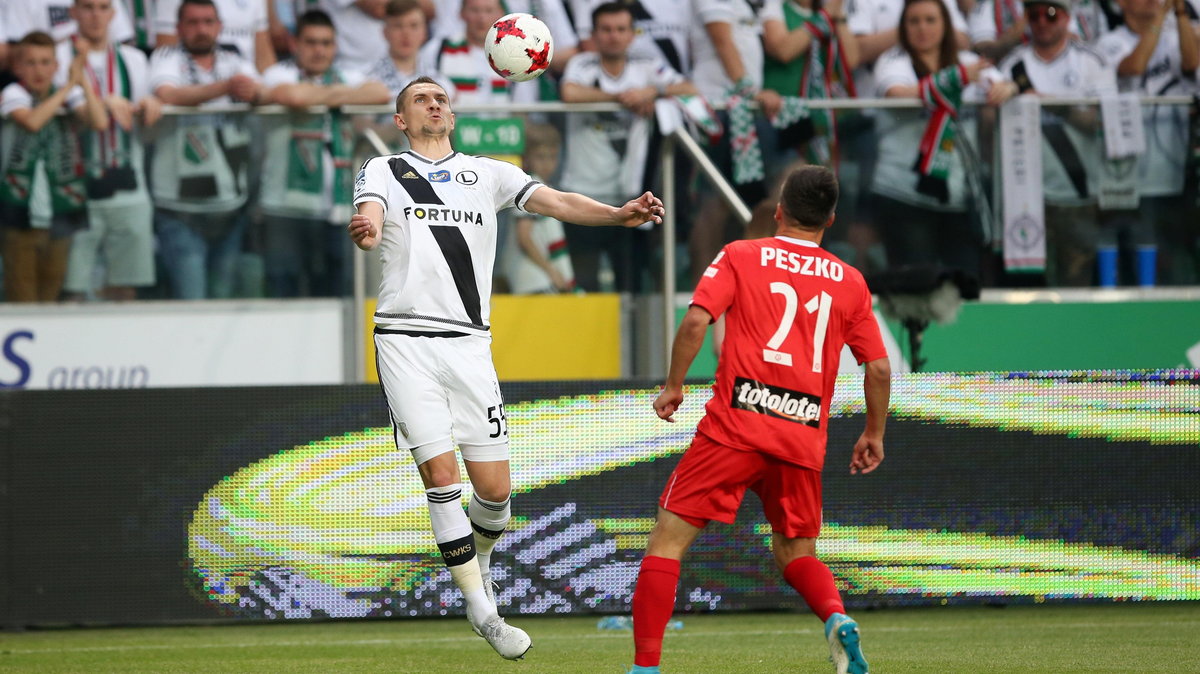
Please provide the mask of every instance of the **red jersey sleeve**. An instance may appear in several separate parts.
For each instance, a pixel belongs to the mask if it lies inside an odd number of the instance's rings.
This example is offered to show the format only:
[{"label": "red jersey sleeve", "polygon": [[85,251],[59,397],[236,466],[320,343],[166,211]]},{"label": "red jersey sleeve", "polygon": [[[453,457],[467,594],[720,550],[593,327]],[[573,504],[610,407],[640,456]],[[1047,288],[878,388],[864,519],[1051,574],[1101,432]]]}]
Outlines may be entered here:
[{"label": "red jersey sleeve", "polygon": [[860,306],[846,326],[844,336],[845,342],[849,347],[859,364],[882,358],[887,358],[887,354],[878,325],[872,310],[871,296],[865,282],[862,285],[862,297]]},{"label": "red jersey sleeve", "polygon": [[708,311],[714,320],[722,315],[729,307],[733,301],[737,285],[737,274],[727,245],[713,260],[703,274],[694,292],[690,305],[698,306]]}]

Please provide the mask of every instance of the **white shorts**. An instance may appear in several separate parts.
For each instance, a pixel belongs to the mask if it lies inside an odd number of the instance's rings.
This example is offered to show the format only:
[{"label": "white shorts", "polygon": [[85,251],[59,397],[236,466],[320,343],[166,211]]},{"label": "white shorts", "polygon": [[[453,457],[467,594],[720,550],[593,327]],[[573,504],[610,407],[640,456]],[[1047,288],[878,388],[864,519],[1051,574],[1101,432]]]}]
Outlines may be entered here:
[{"label": "white shorts", "polygon": [[473,335],[453,336],[415,336],[377,327],[374,337],[378,375],[387,400],[392,419],[396,447],[411,450],[418,466],[458,445],[464,459],[472,461],[508,461],[507,423],[497,376],[491,358],[490,337]]},{"label": "white shorts", "polygon": [[71,292],[82,293],[92,289],[93,276],[98,256],[102,252],[105,263],[107,285],[123,287],[151,286],[155,283],[153,219],[153,208],[147,195],[144,201],[123,200],[121,204],[111,204],[104,200],[88,201],[87,206],[88,228],[77,233],[72,241],[64,287]]}]

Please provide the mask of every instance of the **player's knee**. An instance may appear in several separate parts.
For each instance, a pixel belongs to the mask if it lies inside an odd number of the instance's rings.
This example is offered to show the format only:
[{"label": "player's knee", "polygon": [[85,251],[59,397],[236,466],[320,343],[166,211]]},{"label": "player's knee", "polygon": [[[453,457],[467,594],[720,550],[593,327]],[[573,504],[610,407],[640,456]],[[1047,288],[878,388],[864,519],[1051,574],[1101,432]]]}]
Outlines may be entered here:
[{"label": "player's knee", "polygon": [[[461,477],[458,465],[451,450],[450,452],[437,452],[426,460],[418,464],[418,469],[425,487],[430,488],[447,486],[461,482]],[[420,447],[414,450],[414,456],[418,456],[425,447]]]},{"label": "player's knee", "polygon": [[797,558],[808,556],[817,557],[816,538],[804,537],[788,537],[776,532],[772,538],[772,546],[775,558],[781,568],[785,567]]}]

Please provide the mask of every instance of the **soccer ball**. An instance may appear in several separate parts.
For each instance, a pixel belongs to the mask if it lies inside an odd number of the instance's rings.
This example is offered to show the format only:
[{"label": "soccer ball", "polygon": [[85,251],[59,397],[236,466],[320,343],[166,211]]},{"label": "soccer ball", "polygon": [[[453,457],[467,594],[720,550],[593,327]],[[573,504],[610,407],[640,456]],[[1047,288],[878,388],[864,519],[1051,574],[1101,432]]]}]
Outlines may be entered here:
[{"label": "soccer ball", "polygon": [[486,37],[484,46],[490,67],[504,79],[514,82],[522,82],[536,78],[546,70],[553,56],[553,45],[548,27],[540,20],[530,14],[511,13],[494,22]]}]

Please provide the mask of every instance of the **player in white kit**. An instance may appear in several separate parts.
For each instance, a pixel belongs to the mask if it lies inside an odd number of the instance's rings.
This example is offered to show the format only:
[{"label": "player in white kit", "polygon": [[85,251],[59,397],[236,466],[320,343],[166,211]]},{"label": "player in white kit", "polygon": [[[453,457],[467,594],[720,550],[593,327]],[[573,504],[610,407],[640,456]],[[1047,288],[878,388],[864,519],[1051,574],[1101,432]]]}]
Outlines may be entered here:
[{"label": "player in white kit", "polygon": [[[578,194],[553,190],[510,163],[453,152],[449,138],[455,123],[446,91],[431,78],[421,76],[399,93],[394,123],[409,139],[411,151],[368,159],[356,179],[354,202],[358,210],[347,227],[352,240],[363,250],[379,248],[383,266],[375,323],[376,364],[392,417],[397,448],[411,450],[425,487],[435,540],[454,581],[463,594],[471,627],[506,659],[520,659],[532,644],[526,632],[506,624],[497,614],[490,578],[490,554],[510,518],[510,483],[506,420],[498,380],[491,358],[489,324],[492,270],[496,252],[496,211],[510,207],[580,224],[634,227],[646,222],[661,222],[663,203],[649,192],[616,208]],[[453,450],[458,444],[474,491],[466,514],[461,506],[461,477]]]}]

